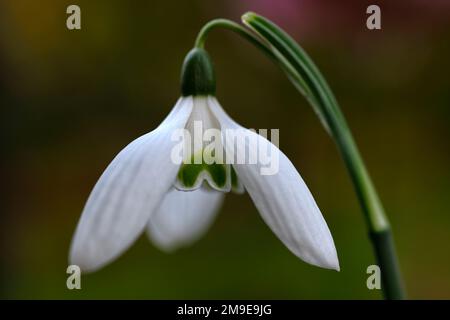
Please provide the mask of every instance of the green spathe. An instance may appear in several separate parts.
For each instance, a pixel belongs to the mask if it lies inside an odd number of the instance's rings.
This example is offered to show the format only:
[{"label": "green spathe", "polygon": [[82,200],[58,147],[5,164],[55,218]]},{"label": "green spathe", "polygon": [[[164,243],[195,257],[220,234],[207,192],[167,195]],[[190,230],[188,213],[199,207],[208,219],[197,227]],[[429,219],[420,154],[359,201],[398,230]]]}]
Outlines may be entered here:
[{"label": "green spathe", "polygon": [[181,76],[181,92],[183,96],[215,95],[216,87],[214,69],[208,53],[204,49],[198,48],[193,48],[187,55],[183,64]]}]

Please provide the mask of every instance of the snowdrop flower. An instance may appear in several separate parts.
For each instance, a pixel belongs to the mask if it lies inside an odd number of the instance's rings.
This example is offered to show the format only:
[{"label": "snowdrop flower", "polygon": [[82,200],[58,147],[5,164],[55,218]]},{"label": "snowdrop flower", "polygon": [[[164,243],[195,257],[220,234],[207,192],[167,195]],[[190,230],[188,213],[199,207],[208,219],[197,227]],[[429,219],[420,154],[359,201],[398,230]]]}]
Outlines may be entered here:
[{"label": "snowdrop flower", "polygon": [[[205,232],[212,222],[227,192],[248,193],[265,222],[290,251],[308,263],[322,267],[339,270],[338,258],[331,234],[323,217],[304,181],[289,159],[266,139],[252,131],[243,128],[228,116],[215,98],[215,81],[213,69],[207,53],[202,49],[193,49],[187,56],[183,66],[182,79],[182,96],[165,120],[154,130],[136,139],[123,149],[108,166],[96,184],[87,201],[73,239],[70,254],[70,263],[77,265],[84,271],[94,271],[115,259],[129,247],[145,229],[156,246],[164,250],[172,250],[193,242]],[[172,137],[174,131],[184,129],[191,131],[196,120],[202,123],[204,128],[214,128],[222,130],[234,130],[241,135],[247,135],[257,140],[259,146],[274,151],[279,159],[279,169],[276,174],[266,175],[261,174],[262,163],[214,164],[178,164],[171,160],[171,155],[177,143]],[[247,143],[238,145],[223,136],[223,152],[240,154],[256,152]]]}]

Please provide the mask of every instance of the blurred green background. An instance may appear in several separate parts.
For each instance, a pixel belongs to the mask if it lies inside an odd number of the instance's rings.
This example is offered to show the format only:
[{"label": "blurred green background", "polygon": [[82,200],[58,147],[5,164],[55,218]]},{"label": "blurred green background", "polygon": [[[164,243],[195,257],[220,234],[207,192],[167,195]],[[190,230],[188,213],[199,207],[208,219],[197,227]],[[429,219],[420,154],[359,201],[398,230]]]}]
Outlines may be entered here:
[{"label": "blurred green background", "polygon": [[[136,137],[155,128],[169,111],[179,95],[179,75],[181,64],[202,25],[211,19],[221,17],[239,21],[240,15],[249,10],[265,15],[285,29],[309,52],[330,83],[347,118],[391,220],[401,264],[410,298],[450,298],[450,186],[449,109],[450,5],[445,1],[269,1],[105,1],[19,1],[5,0],[0,2],[0,90],[2,153],[1,280],[0,289],[2,298],[48,299],[117,298],[279,298],[378,299],[382,294],[366,289],[366,269],[374,260],[358,203],[338,152],[310,107],[275,66],[253,47],[229,31],[214,31],[206,44],[216,66],[219,100],[231,116],[249,128],[280,128],[280,146],[298,168],[315,197],[332,231],[340,259],[341,269],[339,273],[311,266],[299,260],[287,250],[262,221],[248,196],[229,195],[212,229],[194,246],[169,254],[160,252],[143,236],[120,258],[100,271],[82,277],[82,290],[69,291],[66,287],[67,256],[72,235],[89,192],[103,170],[121,148]],[[367,5],[378,3],[382,11],[382,31],[368,31],[365,25]],[[82,30],[72,32],[66,28],[66,9],[71,3],[81,6]]]}]

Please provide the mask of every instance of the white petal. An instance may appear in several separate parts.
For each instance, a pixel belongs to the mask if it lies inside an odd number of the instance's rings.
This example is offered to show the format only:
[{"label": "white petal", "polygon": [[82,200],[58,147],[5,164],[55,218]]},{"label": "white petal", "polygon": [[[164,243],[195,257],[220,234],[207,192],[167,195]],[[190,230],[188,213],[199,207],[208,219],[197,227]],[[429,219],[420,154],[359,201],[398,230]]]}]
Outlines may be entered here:
[{"label": "white petal", "polygon": [[[222,129],[239,129],[239,135],[248,135],[257,140],[259,148],[270,149],[279,155],[279,172],[273,175],[261,175],[261,169],[263,165],[259,161],[255,164],[237,164],[233,165],[238,175],[255,204],[264,220],[281,241],[296,255],[308,263],[326,268],[339,270],[339,263],[333,239],[326,223],[309,190],[290,160],[277,148],[266,139],[249,130],[243,128],[231,119],[223,110],[215,98],[211,98],[210,107],[219,120]],[[248,142],[236,146],[233,142],[225,140],[225,146],[226,152],[240,154],[247,152],[246,154],[257,152],[254,148],[250,148]]]},{"label": "white petal", "polygon": [[87,201],[73,239],[70,255],[70,263],[77,265],[84,271],[93,271],[101,267],[114,259],[130,246],[144,229],[151,215],[155,210],[175,180],[179,166],[171,161],[170,154],[175,142],[171,138],[172,132],[176,129],[184,128],[192,108],[192,98],[181,98],[166,119],[154,130],[136,139],[123,149],[113,160],[106,169],[96,184]]},{"label": "white petal", "polygon": [[147,229],[148,236],[156,246],[165,251],[172,251],[182,246],[190,245],[202,236],[207,230],[212,223],[222,203],[225,193],[202,188],[192,191],[179,191],[176,189],[171,189],[166,195],[158,210],[151,216]]},{"label": "white petal", "polygon": [[[180,168],[180,174],[175,185],[178,190],[185,191],[191,191],[202,187],[205,182],[211,187],[217,191],[228,192],[231,190],[231,169],[229,165],[222,165],[223,146],[221,141],[220,126],[218,121],[212,113],[208,105],[209,100],[208,96],[193,97],[193,109],[186,125],[186,134],[190,135],[185,137],[183,155],[185,165]],[[191,164],[203,164],[214,164],[215,170],[208,170],[212,167],[203,167],[201,171],[195,175],[196,179],[187,184],[184,175],[188,172],[197,171],[199,167]],[[214,150],[214,156],[212,156],[211,150]],[[224,179],[216,179],[220,177]]]}]

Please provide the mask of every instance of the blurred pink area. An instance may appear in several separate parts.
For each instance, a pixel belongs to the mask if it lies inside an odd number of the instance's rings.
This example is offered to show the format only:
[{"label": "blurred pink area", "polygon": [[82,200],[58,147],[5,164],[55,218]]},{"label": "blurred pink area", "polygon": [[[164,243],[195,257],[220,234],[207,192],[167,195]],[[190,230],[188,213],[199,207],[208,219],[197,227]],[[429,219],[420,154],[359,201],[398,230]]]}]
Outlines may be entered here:
[{"label": "blurred pink area", "polygon": [[[339,1],[325,0],[321,1],[307,0],[285,0],[281,1],[271,0],[247,0],[243,1],[231,1],[227,3],[233,15],[240,15],[248,11],[253,11],[267,17],[283,27],[295,36],[297,35],[314,37],[318,36],[323,37],[344,31],[349,36],[364,29],[367,16],[366,9],[369,5],[375,4],[380,6],[382,15],[382,27],[387,28],[410,28],[411,30],[427,28],[436,28],[440,25],[449,23],[450,11],[450,0],[441,0],[429,1],[425,0],[399,1],[381,1],[353,0]],[[432,26],[429,22],[433,22]]]}]

